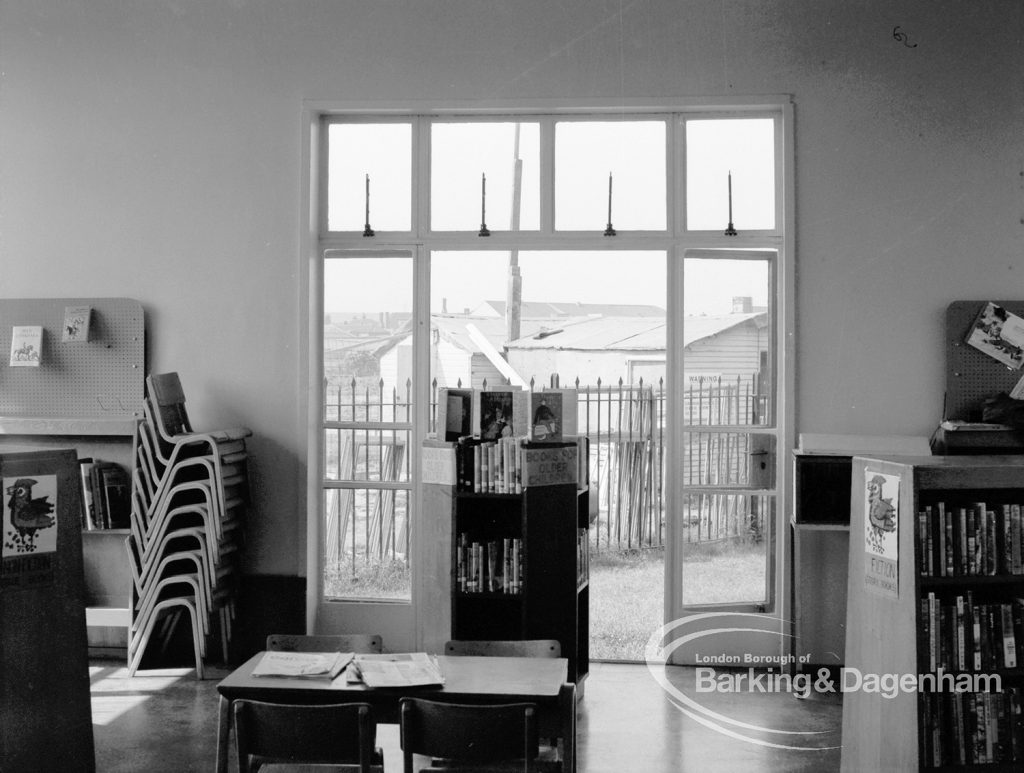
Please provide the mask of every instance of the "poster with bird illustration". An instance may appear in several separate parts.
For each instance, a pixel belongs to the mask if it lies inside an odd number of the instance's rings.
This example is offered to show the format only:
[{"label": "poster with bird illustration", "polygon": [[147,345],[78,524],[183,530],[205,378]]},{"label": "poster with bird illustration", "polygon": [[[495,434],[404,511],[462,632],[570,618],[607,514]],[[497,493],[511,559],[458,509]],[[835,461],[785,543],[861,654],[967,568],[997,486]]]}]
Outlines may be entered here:
[{"label": "poster with bird illustration", "polygon": [[10,559],[33,558],[55,553],[57,544],[57,475],[5,477],[0,483],[3,492],[2,543],[0,554],[3,560],[5,576],[16,566],[39,566],[39,561],[12,561]]}]

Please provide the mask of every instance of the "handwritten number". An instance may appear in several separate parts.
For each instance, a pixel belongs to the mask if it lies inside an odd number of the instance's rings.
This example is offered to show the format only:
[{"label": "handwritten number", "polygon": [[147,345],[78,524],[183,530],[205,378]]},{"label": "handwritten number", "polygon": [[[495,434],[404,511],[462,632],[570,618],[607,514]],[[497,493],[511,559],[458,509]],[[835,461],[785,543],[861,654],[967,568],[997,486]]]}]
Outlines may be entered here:
[{"label": "handwritten number", "polygon": [[899,24],[893,28],[892,36],[896,40],[903,43],[906,47],[911,48],[917,47],[918,43],[910,43],[908,35],[901,30]]}]

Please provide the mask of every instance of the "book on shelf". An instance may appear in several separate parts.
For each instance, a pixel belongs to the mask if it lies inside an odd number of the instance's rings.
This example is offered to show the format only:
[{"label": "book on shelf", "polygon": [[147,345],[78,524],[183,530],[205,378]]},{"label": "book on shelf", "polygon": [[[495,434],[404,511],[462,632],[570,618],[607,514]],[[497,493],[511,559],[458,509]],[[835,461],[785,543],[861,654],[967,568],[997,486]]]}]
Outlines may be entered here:
[{"label": "book on shelf", "polygon": [[91,530],[97,529],[126,528],[130,527],[131,499],[131,482],[127,470],[118,463],[89,458],[81,460],[80,467],[83,491],[83,508],[88,514],[87,528]]},{"label": "book on shelf", "polygon": [[1024,706],[1021,686],[1005,686],[1001,692],[983,692],[957,691],[923,692],[921,696],[924,726],[927,730],[922,735],[921,759],[922,767],[929,768],[999,764],[1012,766],[1024,760]]},{"label": "book on shelf", "polygon": [[507,537],[478,541],[468,533],[464,532],[459,534],[456,544],[456,590],[465,593],[481,593],[486,592],[515,595],[523,592],[524,582],[522,539]]},{"label": "book on shelf", "polygon": [[332,680],[353,660],[353,652],[295,652],[269,651],[264,653],[252,672],[253,677],[276,677]]},{"label": "book on shelf", "polygon": [[957,577],[1015,575],[1024,575],[1024,539],[1022,535],[1022,509],[1020,503],[1006,502],[995,504],[977,501],[964,504],[940,502],[923,504],[918,513],[918,531],[915,546],[919,560],[919,573],[925,577]]},{"label": "book on shelf", "polygon": [[82,504],[82,524],[83,530],[94,530],[99,528],[95,518],[95,507],[93,499],[93,491],[91,483],[91,477],[94,460],[90,457],[85,457],[78,460],[82,492],[81,500]]},{"label": "book on shelf", "polygon": [[529,423],[528,393],[518,388],[509,387],[500,389],[474,390],[473,395],[474,435],[485,441],[492,441],[505,437],[519,437],[527,435]]},{"label": "book on shelf", "polygon": [[972,590],[960,593],[950,600],[944,600],[931,590],[921,601],[921,647],[922,664],[932,673],[942,670],[947,673],[988,672],[1018,668],[1024,661],[1024,599],[988,602],[975,601]]},{"label": "book on shelf", "polygon": [[[557,413],[557,422],[558,428],[555,436],[543,437],[534,430],[533,439],[542,440],[546,439],[557,440],[563,437],[578,434],[578,417],[577,389],[569,389],[547,388],[539,392],[532,393],[534,402],[531,407],[552,402],[559,409]],[[536,411],[531,409],[531,414],[536,422]]]},{"label": "book on shelf", "polygon": [[564,424],[563,393],[559,391],[529,392],[529,409],[530,423],[528,439],[532,441],[562,441]]},{"label": "book on shelf", "polygon": [[436,434],[438,439],[450,442],[458,441],[460,437],[471,435],[473,431],[473,389],[439,388],[437,396]]}]

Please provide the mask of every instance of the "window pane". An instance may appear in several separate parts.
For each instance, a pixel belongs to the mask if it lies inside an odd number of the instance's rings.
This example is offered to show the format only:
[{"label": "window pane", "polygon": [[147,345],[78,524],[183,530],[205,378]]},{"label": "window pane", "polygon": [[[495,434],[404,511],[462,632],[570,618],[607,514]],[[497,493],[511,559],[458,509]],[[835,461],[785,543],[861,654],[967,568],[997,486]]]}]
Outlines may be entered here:
[{"label": "window pane", "polygon": [[377,490],[369,488],[352,489],[329,489],[324,492],[325,531],[324,594],[326,598],[378,598],[408,600],[410,596],[409,549],[409,496],[406,490]]},{"label": "window pane", "polygon": [[[775,438],[769,434],[720,431],[708,432],[685,432],[680,478],[685,486],[769,489],[774,487],[774,482],[776,459]],[[691,397],[688,392],[684,398],[684,412]]]},{"label": "window pane", "polygon": [[662,121],[560,122],[556,124],[555,147],[555,228],[559,230],[604,231],[610,220],[615,230],[664,230],[666,226],[666,124]]},{"label": "window pane", "polygon": [[685,392],[684,419],[689,425],[734,424],[772,425],[773,322],[769,304],[772,252],[763,259],[689,258],[684,259],[684,315],[683,319]]},{"label": "window pane", "polygon": [[342,257],[343,252],[324,260],[324,432],[323,549],[324,585],[326,597],[409,598],[408,506],[411,483],[411,346],[400,334],[408,331],[411,319],[413,266],[411,257]]},{"label": "window pane", "polygon": [[411,125],[402,123],[364,124],[331,123],[328,129],[328,160],[327,225],[329,231],[362,231],[367,223],[376,231],[411,231]]},{"label": "window pane", "polygon": [[[434,123],[431,128],[431,229],[436,230],[478,231],[484,221],[489,230],[537,230],[539,226],[539,125],[535,123],[485,123]],[[518,200],[516,196],[517,168],[519,176]],[[518,207],[518,228],[515,227],[515,214]]]},{"label": "window pane", "polygon": [[686,205],[688,230],[724,230],[730,221],[729,179],[731,174],[732,223],[737,231],[775,229],[774,122],[770,119],[723,119],[719,120],[691,120],[686,123]]},{"label": "window pane", "polygon": [[736,494],[691,493],[684,498],[684,511],[680,520],[683,530],[682,593],[684,606],[731,603],[766,602],[768,556],[775,511],[775,498],[771,496]]}]

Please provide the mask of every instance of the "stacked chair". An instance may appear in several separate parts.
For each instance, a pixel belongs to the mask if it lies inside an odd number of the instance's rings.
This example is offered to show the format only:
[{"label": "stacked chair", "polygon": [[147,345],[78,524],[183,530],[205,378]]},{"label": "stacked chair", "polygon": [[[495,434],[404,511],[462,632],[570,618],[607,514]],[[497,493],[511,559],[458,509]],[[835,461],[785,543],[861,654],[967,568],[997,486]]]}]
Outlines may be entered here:
[{"label": "stacked chair", "polygon": [[184,396],[177,372],[148,376],[143,418],[137,422],[133,440],[131,522],[126,544],[133,581],[132,620],[128,638],[128,669],[134,676],[151,642],[158,641],[165,651],[183,618],[190,625],[197,675],[201,680],[209,642],[217,642],[223,662],[228,660],[237,585],[237,566],[248,499],[246,439],[252,434],[246,427],[202,432],[194,431],[185,412]]}]

